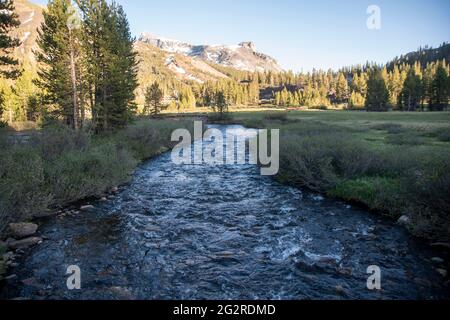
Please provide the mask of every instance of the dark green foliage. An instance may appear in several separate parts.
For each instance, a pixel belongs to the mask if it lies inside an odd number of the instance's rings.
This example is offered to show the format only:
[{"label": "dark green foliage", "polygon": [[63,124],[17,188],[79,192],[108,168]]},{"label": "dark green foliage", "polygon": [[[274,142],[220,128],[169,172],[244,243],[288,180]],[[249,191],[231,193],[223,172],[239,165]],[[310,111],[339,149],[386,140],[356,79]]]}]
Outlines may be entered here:
[{"label": "dark green foliage", "polygon": [[43,11],[44,19],[43,23],[38,31],[38,38],[37,42],[39,50],[36,54],[37,60],[41,63],[41,67],[38,73],[38,78],[35,82],[42,91],[42,102],[48,106],[48,115],[62,118],[64,122],[74,128],[78,128],[78,124],[75,123],[76,119],[74,112],[79,112],[74,110],[74,105],[76,97],[73,93],[74,88],[72,83],[71,74],[71,63],[70,58],[72,53],[78,55],[79,48],[75,49],[73,45],[78,43],[80,35],[79,32],[75,33],[69,29],[68,24],[69,19],[73,13],[73,8],[70,0],[53,0],[48,3],[47,10]]},{"label": "dark green foliage", "polygon": [[157,115],[161,112],[163,108],[161,105],[162,100],[164,96],[164,92],[161,89],[158,83],[158,82],[155,81],[152,85],[147,88],[145,93],[145,97],[144,114],[156,116]]},{"label": "dark green foliage", "polygon": [[379,70],[375,70],[370,74],[367,86],[367,95],[366,99],[365,106],[368,111],[387,111],[388,109],[389,94],[386,83],[382,76],[381,72]]},{"label": "dark green foliage", "polygon": [[47,108],[47,115],[54,115],[62,119],[74,129],[78,129],[84,125],[87,106],[91,109],[93,129],[97,132],[111,130],[123,127],[130,121],[136,107],[134,93],[137,86],[137,67],[136,54],[133,47],[134,41],[131,34],[127,18],[121,6],[114,3],[109,4],[105,1],[85,0],[76,1],[82,14],[81,19],[76,19],[76,11],[69,0],[51,0],[48,6],[48,11],[44,13],[44,21],[39,32],[38,44],[40,49],[37,56],[42,65],[37,83],[43,91]]},{"label": "dark green foliage", "polygon": [[225,95],[223,91],[218,91],[215,96],[214,102],[215,101],[213,108],[216,113],[218,113],[220,117],[223,117],[228,111],[228,103],[226,99]]},{"label": "dark green foliage", "polygon": [[441,111],[447,108],[450,94],[449,82],[449,78],[448,73],[443,63],[439,63],[437,67],[435,75],[431,84],[431,88],[430,105],[433,110]]},{"label": "dark green foliage", "polygon": [[17,67],[19,63],[17,59],[12,56],[12,50],[17,47],[20,43],[19,39],[11,37],[10,31],[20,26],[20,22],[18,16],[15,12],[14,4],[12,0],[1,0],[0,5],[0,75],[7,78],[16,78],[21,74]]},{"label": "dark green foliage", "polygon": [[107,130],[117,127],[121,127],[128,123],[135,108],[134,99],[134,91],[137,86],[137,67],[136,54],[133,49],[134,40],[131,36],[129,25],[122,7],[115,4],[108,5],[106,1],[80,0],[79,4],[84,18],[84,40],[83,45],[88,63],[87,68],[87,76],[91,84],[90,88],[93,114],[93,122],[98,130]]},{"label": "dark green foliage", "polygon": [[288,120],[288,113],[286,112],[278,112],[274,113],[270,113],[265,116],[265,119],[271,121],[269,120],[278,121],[284,122]]},{"label": "dark green foliage", "polygon": [[412,228],[414,232],[422,236],[433,239],[443,237],[442,240],[450,241],[450,224],[448,215],[450,211],[450,161],[447,155],[443,155],[429,160],[431,165],[413,169],[408,177],[405,187],[408,192],[413,195],[409,200],[408,207],[411,211],[411,215],[413,220]]},{"label": "dark green foliage", "polygon": [[418,108],[421,98],[423,94],[422,83],[421,78],[416,73],[414,69],[410,69],[408,73],[407,77],[404,83],[403,89],[400,96],[401,101],[400,102],[402,109],[406,111],[414,111]]}]

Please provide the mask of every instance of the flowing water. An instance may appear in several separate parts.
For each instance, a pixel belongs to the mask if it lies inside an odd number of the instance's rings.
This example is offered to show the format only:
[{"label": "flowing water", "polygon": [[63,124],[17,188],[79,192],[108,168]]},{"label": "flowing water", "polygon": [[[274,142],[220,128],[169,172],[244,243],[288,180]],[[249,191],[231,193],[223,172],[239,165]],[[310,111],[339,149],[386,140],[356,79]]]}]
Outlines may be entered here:
[{"label": "flowing water", "polygon": [[[259,168],[253,165],[232,165],[222,166],[200,165],[185,166],[174,165],[168,152],[138,167],[131,183],[114,198],[106,202],[94,203],[95,209],[78,215],[51,218],[42,225],[39,232],[48,239],[33,249],[13,272],[18,275],[18,279],[5,290],[5,296],[39,299],[429,299],[449,298],[450,294],[443,278],[436,272],[430,259],[438,254],[411,237],[393,222],[338,201],[330,200],[277,183],[273,178],[261,176]],[[78,265],[81,270],[81,290],[68,291],[66,284],[68,265]],[[382,291],[367,290],[367,268],[372,265],[380,266]],[[243,132],[242,127],[229,126],[218,128]]]}]

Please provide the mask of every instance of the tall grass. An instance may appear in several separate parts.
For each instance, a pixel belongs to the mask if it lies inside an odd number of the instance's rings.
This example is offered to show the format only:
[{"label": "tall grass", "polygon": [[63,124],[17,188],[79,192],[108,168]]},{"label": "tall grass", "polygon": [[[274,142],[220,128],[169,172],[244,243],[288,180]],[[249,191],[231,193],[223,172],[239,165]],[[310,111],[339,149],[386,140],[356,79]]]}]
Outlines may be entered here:
[{"label": "tall grass", "polygon": [[[317,120],[323,117],[319,114],[315,119],[304,119],[289,117],[281,122],[271,116],[241,117],[239,121],[246,126],[261,128],[277,128],[281,129],[280,144],[280,169],[277,179],[281,182],[305,188],[364,205],[371,209],[396,219],[405,214],[411,218],[410,230],[416,235],[430,239],[450,241],[450,148],[441,144],[440,135],[445,135],[446,129],[437,130],[430,126],[435,140],[427,136],[429,132],[407,126],[408,122],[373,124],[377,118],[371,114],[367,116],[367,124],[351,126],[344,117],[341,121],[334,122]],[[365,120],[364,113],[358,121]],[[324,114],[323,120],[332,115]],[[418,123],[421,118],[414,118]],[[354,115],[350,112],[349,119]]]},{"label": "tall grass", "polygon": [[0,137],[0,232],[11,222],[25,220],[45,214],[56,206],[62,206],[85,198],[99,196],[114,187],[127,181],[138,163],[170,148],[172,144],[170,140],[171,133],[174,129],[183,128],[193,129],[192,121],[147,120],[136,123],[123,130],[113,134],[92,137],[85,132],[75,132],[64,127],[52,127],[35,132],[28,143],[17,144],[10,138]]}]

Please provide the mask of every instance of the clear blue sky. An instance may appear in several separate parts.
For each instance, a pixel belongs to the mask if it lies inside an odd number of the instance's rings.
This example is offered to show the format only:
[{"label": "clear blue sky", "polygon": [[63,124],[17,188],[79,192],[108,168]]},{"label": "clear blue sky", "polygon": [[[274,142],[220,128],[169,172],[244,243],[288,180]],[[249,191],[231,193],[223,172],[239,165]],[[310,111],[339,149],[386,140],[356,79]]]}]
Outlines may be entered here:
[{"label": "clear blue sky", "polygon": [[[397,55],[416,50],[419,46],[428,44],[434,46],[450,40],[450,0],[444,0],[274,0],[115,0],[123,6],[129,18],[133,33],[137,35],[143,31],[196,44],[233,44],[245,41],[253,41],[259,51],[269,54],[278,60],[282,67],[296,71],[335,68],[367,61],[386,62]],[[382,28],[377,31],[369,30],[366,26],[368,6],[374,4],[381,8]],[[33,2],[46,3],[46,0],[32,0]]]}]

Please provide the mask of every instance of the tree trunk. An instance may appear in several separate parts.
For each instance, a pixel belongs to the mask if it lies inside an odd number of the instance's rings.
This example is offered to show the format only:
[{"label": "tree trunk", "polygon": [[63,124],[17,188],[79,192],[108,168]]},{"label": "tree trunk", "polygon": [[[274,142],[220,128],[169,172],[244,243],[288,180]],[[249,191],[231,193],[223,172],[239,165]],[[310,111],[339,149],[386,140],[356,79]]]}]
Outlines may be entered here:
[{"label": "tree trunk", "polygon": [[73,44],[73,40],[71,32],[71,30],[69,30],[70,48],[70,57],[71,79],[72,84],[73,104],[73,126],[75,130],[79,130],[79,114],[78,99],[77,78],[76,71],[75,54]]}]

